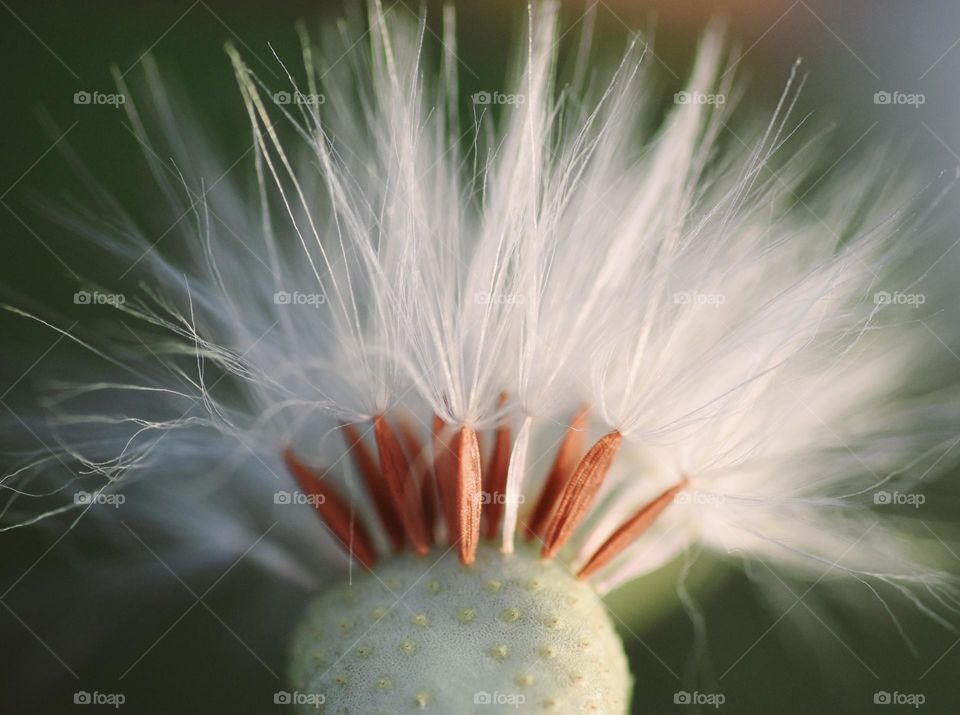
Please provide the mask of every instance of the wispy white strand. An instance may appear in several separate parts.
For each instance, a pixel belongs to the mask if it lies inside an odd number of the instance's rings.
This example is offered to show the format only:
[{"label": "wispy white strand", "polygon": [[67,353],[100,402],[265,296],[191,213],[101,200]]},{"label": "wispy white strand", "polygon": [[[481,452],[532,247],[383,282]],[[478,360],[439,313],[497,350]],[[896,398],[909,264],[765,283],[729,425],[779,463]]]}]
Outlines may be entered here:
[{"label": "wispy white strand", "polygon": [[514,543],[522,492],[527,466],[527,457],[533,418],[527,415],[524,420],[522,425],[513,444],[508,466],[507,478],[505,494],[505,502],[501,551],[507,554],[513,553]]}]

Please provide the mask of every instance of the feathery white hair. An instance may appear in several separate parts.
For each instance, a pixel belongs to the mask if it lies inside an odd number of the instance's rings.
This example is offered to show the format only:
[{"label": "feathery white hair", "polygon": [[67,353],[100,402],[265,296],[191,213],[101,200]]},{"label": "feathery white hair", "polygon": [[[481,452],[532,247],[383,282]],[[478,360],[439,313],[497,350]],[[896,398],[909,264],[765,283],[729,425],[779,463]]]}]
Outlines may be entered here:
[{"label": "feathery white hair", "polygon": [[[403,413],[427,440],[432,414],[454,429],[515,427],[501,540],[507,551],[527,514],[517,497],[535,492],[564,425],[582,404],[588,407],[590,435],[620,433],[624,444],[589,516],[563,554],[575,564],[587,558],[631,513],[683,478],[688,484],[647,534],[601,569],[595,582],[603,592],[660,566],[696,545],[765,562],[794,577],[849,576],[884,603],[884,592],[901,594],[932,617],[956,607],[948,578],[929,562],[910,524],[873,503],[881,489],[908,493],[954,441],[947,397],[919,373],[931,362],[915,310],[876,296],[918,292],[907,271],[919,220],[905,189],[877,191],[861,164],[807,192],[816,141],[785,157],[797,84],[793,76],[766,130],[729,129],[734,97],[720,33],[707,33],[682,96],[659,120],[645,51],[633,46],[606,81],[586,72],[583,48],[568,83],[558,81],[556,10],[551,4],[532,10],[529,34],[506,104],[492,108],[479,95],[462,118],[452,13],[447,14],[438,73],[424,57],[426,29],[374,4],[364,47],[327,66],[304,35],[305,80],[269,90],[233,48],[229,50],[250,124],[255,191],[252,195],[185,125],[148,58],[150,113],[127,101],[128,120],[143,145],[167,225],[148,231],[100,192],[102,212],[64,217],[71,227],[104,247],[143,280],[141,295],[118,306],[124,328],[114,340],[67,336],[103,359],[108,368],[58,393],[46,449],[30,455],[2,482],[16,497],[5,509],[8,530],[63,512],[88,512],[71,498],[79,485],[95,495],[128,489],[145,495],[137,507],[178,535],[177,549],[246,547],[274,517],[273,493],[287,486],[282,454],[289,447],[348,492],[353,518],[370,519],[374,510],[346,459],[338,425]],[[316,584],[332,544],[306,509],[288,509],[256,554],[263,566],[287,579]],[[30,485],[56,466],[68,474],[51,492]],[[191,502],[190,510],[161,513],[173,495]],[[326,46],[348,48],[353,40],[329,35]],[[40,511],[23,505],[29,495],[43,497]],[[174,256],[175,240],[190,254]]]}]

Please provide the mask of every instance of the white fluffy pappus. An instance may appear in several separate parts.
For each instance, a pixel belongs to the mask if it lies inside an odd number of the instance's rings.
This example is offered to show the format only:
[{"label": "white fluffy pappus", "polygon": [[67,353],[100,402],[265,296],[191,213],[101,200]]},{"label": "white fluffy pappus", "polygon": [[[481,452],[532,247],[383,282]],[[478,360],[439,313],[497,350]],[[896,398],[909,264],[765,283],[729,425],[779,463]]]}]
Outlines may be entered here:
[{"label": "white fluffy pappus", "polygon": [[[549,484],[550,462],[566,446],[578,461],[593,441],[616,436],[608,467],[556,535],[556,554],[579,570],[641,508],[667,493],[659,519],[587,574],[603,593],[700,547],[767,563],[787,577],[845,576],[882,602],[897,595],[946,625],[957,608],[952,579],[942,571],[917,528],[876,495],[907,494],[951,466],[945,457],[957,442],[955,394],[936,382],[938,359],[914,307],[888,297],[924,294],[924,310],[936,310],[934,291],[908,272],[924,223],[906,188],[878,189],[862,163],[809,189],[817,141],[790,153],[794,75],[767,128],[749,133],[727,126],[735,104],[720,33],[707,33],[684,90],[687,97],[724,96],[729,102],[678,102],[657,118],[657,93],[644,50],[633,46],[603,82],[587,70],[589,50],[581,48],[569,80],[559,80],[556,8],[532,8],[529,32],[504,106],[461,102],[452,12],[447,14],[438,72],[427,57],[427,25],[409,22],[373,4],[368,37],[325,36],[321,54],[302,32],[305,73],[282,87],[267,87],[233,47],[228,49],[251,128],[251,150],[235,165],[221,165],[185,122],[148,59],[149,104],[124,104],[164,206],[162,226],[145,228],[101,191],[98,210],[60,218],[108,251],[142,288],[117,307],[123,328],[114,339],[62,332],[101,360],[91,379],[60,388],[51,404],[51,422],[34,425],[44,444],[3,477],[5,531],[60,514],[85,515],[95,503],[75,501],[75,494],[136,494],[123,518],[175,534],[163,554],[188,560],[195,545],[235,553],[262,539],[257,563],[290,583],[317,585],[327,580],[335,550],[389,552],[392,534],[344,434],[350,424],[373,451],[372,423],[387,419],[400,434],[417,500],[429,512],[424,486],[453,435],[480,434],[486,489],[503,496],[504,508],[482,516],[506,552],[518,538],[550,538],[529,522],[540,493],[558,500],[566,487]],[[276,494],[296,492],[286,473],[285,452],[320,470],[343,498],[345,528],[332,534],[303,506],[277,504]],[[456,519],[428,521],[428,538],[457,539]],[[254,191],[235,177],[249,168]]]}]

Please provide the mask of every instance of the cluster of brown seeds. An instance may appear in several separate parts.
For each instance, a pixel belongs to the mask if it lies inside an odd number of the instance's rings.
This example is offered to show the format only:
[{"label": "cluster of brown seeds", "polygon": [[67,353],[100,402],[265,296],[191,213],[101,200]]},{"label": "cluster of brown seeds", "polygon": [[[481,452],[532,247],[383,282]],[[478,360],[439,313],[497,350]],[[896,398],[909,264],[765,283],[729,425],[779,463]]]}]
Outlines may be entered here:
[{"label": "cluster of brown seeds", "polygon": [[[356,424],[342,425],[343,438],[393,552],[400,552],[407,546],[416,554],[425,555],[436,542],[440,524],[449,544],[457,547],[462,564],[473,564],[481,536],[494,540],[503,524],[512,438],[509,424],[494,429],[493,446],[484,466],[480,434],[468,425],[454,430],[435,416],[428,450],[409,420],[398,419],[395,427],[385,415],[378,415],[371,421],[377,457]],[[578,410],[566,431],[541,490],[522,526],[526,539],[540,541],[542,556],[552,558],[564,546],[589,512],[623,441],[619,431],[608,432],[584,452],[588,410]],[[307,466],[289,448],[284,455],[289,470],[304,491],[322,497],[313,502],[321,518],[348,552],[366,566],[373,567],[378,553],[368,527],[353,513],[342,494],[324,478],[327,472]],[[639,509],[617,528],[580,568],[579,577],[588,578],[622,552],[646,530],[687,484],[684,479]]]}]

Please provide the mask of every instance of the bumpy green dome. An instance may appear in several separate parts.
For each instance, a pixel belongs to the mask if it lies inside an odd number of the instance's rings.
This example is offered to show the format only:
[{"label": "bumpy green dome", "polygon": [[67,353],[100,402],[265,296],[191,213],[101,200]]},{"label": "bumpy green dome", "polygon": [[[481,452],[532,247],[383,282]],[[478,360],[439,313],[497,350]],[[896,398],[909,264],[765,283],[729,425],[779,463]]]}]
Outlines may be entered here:
[{"label": "bumpy green dome", "polygon": [[375,573],[354,574],[353,584],[340,583],[312,602],[294,637],[291,670],[292,687],[302,712],[368,715],[427,711],[447,715],[531,712],[620,714],[626,711],[632,683],[622,646],[600,599],[590,586],[576,579],[559,561],[541,559],[536,551],[523,545],[512,556],[503,555],[492,546],[481,543],[474,566],[462,566],[454,549],[435,549],[427,557],[398,556],[379,563]]}]

